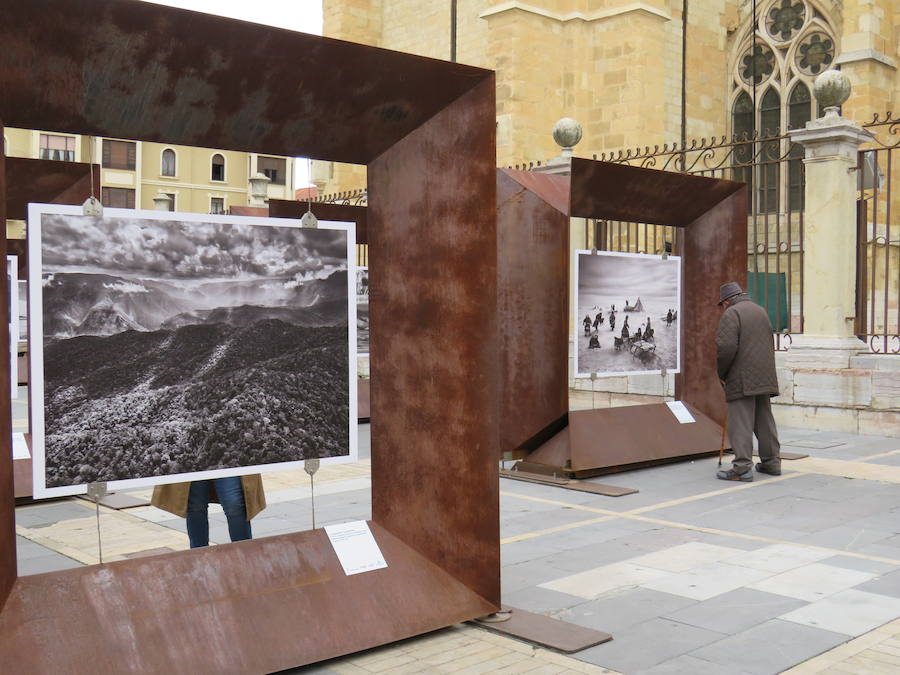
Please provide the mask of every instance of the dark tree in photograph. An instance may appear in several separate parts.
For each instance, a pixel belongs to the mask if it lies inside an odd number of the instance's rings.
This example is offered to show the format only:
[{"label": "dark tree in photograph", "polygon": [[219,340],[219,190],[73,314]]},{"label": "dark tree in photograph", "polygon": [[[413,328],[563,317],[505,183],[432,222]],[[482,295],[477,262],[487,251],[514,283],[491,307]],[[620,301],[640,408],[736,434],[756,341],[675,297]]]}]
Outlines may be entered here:
[{"label": "dark tree in photograph", "polygon": [[41,222],[45,456],[47,488],[277,463],[349,454],[348,242],[346,230],[226,222],[43,214]]}]

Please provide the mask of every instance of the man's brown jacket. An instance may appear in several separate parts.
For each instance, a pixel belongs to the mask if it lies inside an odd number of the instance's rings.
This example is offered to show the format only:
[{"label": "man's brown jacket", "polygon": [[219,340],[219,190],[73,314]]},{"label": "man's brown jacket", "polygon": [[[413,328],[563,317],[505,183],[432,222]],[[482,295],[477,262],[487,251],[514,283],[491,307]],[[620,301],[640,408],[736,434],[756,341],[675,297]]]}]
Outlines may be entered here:
[{"label": "man's brown jacket", "polygon": [[776,396],[779,392],[775,366],[772,328],[765,309],[753,302],[744,294],[733,299],[734,304],[726,309],[720,321],[716,338],[717,352],[717,369],[719,378],[725,382],[725,394],[728,401],[765,394]]}]

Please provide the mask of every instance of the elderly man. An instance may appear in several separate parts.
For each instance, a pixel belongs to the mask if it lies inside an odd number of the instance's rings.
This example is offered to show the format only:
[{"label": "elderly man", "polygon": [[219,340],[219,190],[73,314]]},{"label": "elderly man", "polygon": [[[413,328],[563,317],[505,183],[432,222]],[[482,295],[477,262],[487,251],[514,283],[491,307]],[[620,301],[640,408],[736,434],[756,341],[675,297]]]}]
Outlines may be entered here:
[{"label": "elderly man", "polygon": [[724,307],[716,338],[718,375],[723,384],[728,405],[728,431],[734,454],[732,469],[717,472],[718,479],[749,482],[753,480],[752,464],[753,434],[758,438],[760,462],[756,466],[757,471],[773,475],[780,475],[780,449],[775,422],[772,414],[770,398],[779,394],[779,390],[775,368],[772,328],[765,309],[751,301],[736,282],[721,285],[719,305]]}]

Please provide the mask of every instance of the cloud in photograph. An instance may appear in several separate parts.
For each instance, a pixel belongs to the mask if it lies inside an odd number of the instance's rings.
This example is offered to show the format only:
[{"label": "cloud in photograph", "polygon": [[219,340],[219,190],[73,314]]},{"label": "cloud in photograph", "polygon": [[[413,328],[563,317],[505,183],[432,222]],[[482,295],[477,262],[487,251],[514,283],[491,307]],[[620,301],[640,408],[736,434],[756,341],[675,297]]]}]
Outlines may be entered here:
[{"label": "cloud in photograph", "polygon": [[101,271],[112,270],[124,276],[178,279],[213,279],[291,278],[297,281],[320,278],[346,266],[347,233],[343,230],[317,229],[311,230],[289,227],[194,221],[159,220],[125,217],[97,217],[45,214],[42,221],[42,248],[44,270],[51,270],[56,266],[68,270]]}]

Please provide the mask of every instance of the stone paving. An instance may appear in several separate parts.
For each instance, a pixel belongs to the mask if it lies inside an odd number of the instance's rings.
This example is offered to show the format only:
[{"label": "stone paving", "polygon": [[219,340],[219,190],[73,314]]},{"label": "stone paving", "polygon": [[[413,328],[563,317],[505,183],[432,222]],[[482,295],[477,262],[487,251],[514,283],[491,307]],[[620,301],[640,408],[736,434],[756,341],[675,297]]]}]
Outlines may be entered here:
[{"label": "stone paving", "polygon": [[[810,453],[809,459],[784,462],[782,477],[758,476],[753,483],[730,484],[715,480],[715,457],[602,477],[596,481],[640,489],[637,494],[614,498],[501,479],[501,510],[503,602],[507,604],[612,633],[615,640],[566,657],[469,626],[456,626],[428,635],[296,671],[313,673],[442,672],[720,673],[900,673],[900,439],[783,429],[783,450]],[[16,508],[20,574],[31,574],[98,562],[94,506],[76,498]],[[183,520],[148,506],[117,511],[101,509],[104,560],[120,559],[151,550],[176,550],[188,547]],[[316,479],[316,525],[371,517],[367,425],[360,426],[360,463],[322,468]],[[309,479],[302,471],[265,476],[268,508],[252,522],[257,538],[311,527]],[[211,541],[228,542],[224,516],[215,506],[211,512]]]}]

